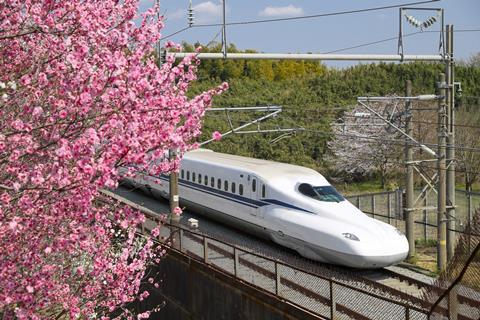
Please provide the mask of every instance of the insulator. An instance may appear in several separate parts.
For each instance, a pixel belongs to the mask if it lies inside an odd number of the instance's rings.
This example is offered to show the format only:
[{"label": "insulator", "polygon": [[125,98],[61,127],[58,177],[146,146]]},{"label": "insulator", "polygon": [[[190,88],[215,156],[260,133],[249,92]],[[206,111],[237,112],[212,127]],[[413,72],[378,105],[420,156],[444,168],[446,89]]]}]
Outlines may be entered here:
[{"label": "insulator", "polygon": [[188,25],[191,27],[193,26],[194,22],[194,13],[192,8],[189,8],[188,11],[188,18],[187,16],[188,21]]},{"label": "insulator", "polygon": [[166,61],[167,55],[167,51],[163,49],[163,50],[160,51],[160,59],[161,63],[165,63]]}]

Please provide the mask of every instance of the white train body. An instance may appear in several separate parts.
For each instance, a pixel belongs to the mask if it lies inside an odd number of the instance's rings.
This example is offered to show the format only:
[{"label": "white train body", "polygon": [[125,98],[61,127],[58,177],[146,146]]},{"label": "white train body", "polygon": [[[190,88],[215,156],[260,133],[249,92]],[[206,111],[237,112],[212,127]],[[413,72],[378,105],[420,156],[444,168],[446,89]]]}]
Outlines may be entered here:
[{"label": "white train body", "polygon": [[[408,243],[404,235],[392,226],[369,217],[336,192],[326,179],[316,171],[303,167],[288,164],[218,153],[207,150],[196,150],[186,154],[182,160],[179,179],[179,192],[181,205],[212,218],[257,235],[270,239],[279,244],[294,250],[303,256],[314,260],[358,268],[378,268],[398,263],[406,258],[408,251]],[[138,175],[132,182],[137,186],[149,188],[154,194],[168,198],[169,186],[167,175],[160,177],[162,183],[154,183],[154,179]]]}]

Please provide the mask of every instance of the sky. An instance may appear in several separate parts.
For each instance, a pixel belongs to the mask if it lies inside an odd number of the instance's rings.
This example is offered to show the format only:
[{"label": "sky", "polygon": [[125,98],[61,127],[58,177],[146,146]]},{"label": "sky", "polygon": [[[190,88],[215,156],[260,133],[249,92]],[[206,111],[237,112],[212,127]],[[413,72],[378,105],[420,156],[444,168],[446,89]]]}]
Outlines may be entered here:
[{"label": "sky", "polygon": [[[370,46],[342,51],[338,53],[379,54],[396,54],[399,29],[399,8],[390,9],[327,17],[256,24],[227,26],[227,42],[235,44],[238,49],[254,49],[260,52],[273,53],[327,53],[340,49],[389,38],[395,39]],[[226,0],[226,18],[227,22],[304,16],[417,2],[413,0],[297,0]],[[452,24],[455,30],[480,29],[480,0],[441,0],[441,1],[415,6],[425,8],[443,8],[445,12],[445,24]],[[188,0],[160,0],[160,9],[165,18],[165,27],[162,33],[165,37],[187,26],[187,16]],[[438,54],[439,32],[422,32],[403,39],[405,54]],[[222,23],[222,0],[192,0],[196,24]],[[191,43],[198,42],[205,44],[213,40],[221,41],[220,26],[188,28],[168,39],[178,43],[185,41]],[[466,59],[480,52],[480,32],[456,32],[454,38],[454,54],[457,59]],[[437,14],[433,11],[409,10],[407,14],[421,21]],[[404,34],[421,31],[404,20]],[[155,0],[140,0],[140,10],[153,6]],[[342,67],[355,62],[327,62],[328,65]],[[440,22],[436,23],[424,31],[440,31]]]}]

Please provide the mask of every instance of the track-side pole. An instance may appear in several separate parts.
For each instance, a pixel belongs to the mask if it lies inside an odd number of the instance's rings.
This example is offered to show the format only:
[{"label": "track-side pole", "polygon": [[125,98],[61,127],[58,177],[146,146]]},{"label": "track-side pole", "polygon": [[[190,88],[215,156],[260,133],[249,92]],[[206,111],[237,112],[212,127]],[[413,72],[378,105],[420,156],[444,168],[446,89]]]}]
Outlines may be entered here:
[{"label": "track-side pole", "polygon": [[448,220],[447,225],[447,258],[449,262],[454,256],[455,241],[456,216],[455,205],[455,151],[454,147],[455,141],[455,111],[454,94],[455,96],[454,83],[453,36],[453,25],[447,25],[446,32],[446,48],[447,52],[446,71],[446,81],[448,86],[447,91],[447,134],[447,157],[448,165],[446,181],[447,187],[447,202],[448,206],[446,211]]},{"label": "track-side pole", "polygon": [[[406,235],[409,245],[408,259],[415,257],[414,218],[414,180],[413,147],[410,142],[411,141],[406,140],[405,149],[406,177],[406,205],[404,209],[404,212],[406,224]],[[407,116],[406,119],[405,130],[408,135],[412,136],[413,132],[411,121],[412,115],[411,104],[411,100],[405,100]],[[407,79],[405,86],[405,93],[408,98],[412,95],[412,82]]]},{"label": "track-side pole", "polygon": [[437,84],[438,94],[440,97],[438,104],[438,153],[437,151],[438,159],[437,163],[438,177],[438,185],[437,183],[438,193],[437,220],[437,267],[438,271],[442,271],[445,269],[447,260],[446,249],[446,142],[447,134],[446,111],[446,89],[447,85],[445,79],[445,74],[441,73]]}]

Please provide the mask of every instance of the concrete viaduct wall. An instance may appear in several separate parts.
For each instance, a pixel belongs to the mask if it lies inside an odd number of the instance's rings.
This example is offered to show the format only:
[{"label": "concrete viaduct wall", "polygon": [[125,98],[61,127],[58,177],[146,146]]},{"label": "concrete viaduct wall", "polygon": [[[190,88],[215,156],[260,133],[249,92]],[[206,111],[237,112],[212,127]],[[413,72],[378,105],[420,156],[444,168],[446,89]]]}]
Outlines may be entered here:
[{"label": "concrete viaduct wall", "polygon": [[307,320],[320,318],[280,299],[268,293],[261,291],[250,285],[237,280],[231,276],[219,271],[192,258],[171,250],[168,255],[156,266],[148,270],[152,275],[157,274],[156,278],[162,281],[159,288],[149,288],[150,296],[144,301],[134,306],[137,312],[154,308],[160,304],[165,304],[159,311],[152,314],[149,319],[176,320],[196,319],[202,320],[213,319],[238,320],[242,319],[289,320],[303,319]]}]

